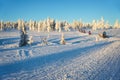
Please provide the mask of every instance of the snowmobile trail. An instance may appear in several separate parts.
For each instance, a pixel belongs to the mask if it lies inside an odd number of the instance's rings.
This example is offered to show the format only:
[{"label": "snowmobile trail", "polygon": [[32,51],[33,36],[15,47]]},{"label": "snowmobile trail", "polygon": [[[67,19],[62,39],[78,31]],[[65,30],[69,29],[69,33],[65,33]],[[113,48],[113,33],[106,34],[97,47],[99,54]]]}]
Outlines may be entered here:
[{"label": "snowmobile trail", "polygon": [[[51,32],[50,35],[51,35],[47,42],[52,43],[49,45],[42,45],[44,46],[39,45],[41,42],[39,37],[34,37],[34,42],[32,46],[17,47],[18,41],[17,35],[9,35],[14,37],[15,37],[14,41],[10,40],[9,36],[5,38],[5,34],[0,36],[6,39],[6,41],[5,45],[0,45],[1,48],[0,53],[0,80],[120,80],[120,38],[118,33],[116,37],[116,35],[109,38],[101,39],[97,41],[95,40],[95,36],[96,36],[98,32],[96,34],[90,35],[86,35],[80,34],[77,32],[73,32],[65,33],[65,35],[66,43],[70,43],[69,44],[63,45],[59,44],[60,38],[59,40],[60,34],[61,33],[57,33],[57,34]],[[110,35],[113,34],[111,33],[116,34],[116,32],[120,32],[120,31],[111,30],[110,32],[109,30]],[[34,33],[33,36],[35,36],[39,35],[38,33]],[[44,33],[40,35],[44,37],[45,34]],[[56,36],[52,35],[53,34],[55,34],[55,35]]]},{"label": "snowmobile trail", "polygon": [[[84,80],[94,80],[103,79],[101,80],[108,79],[113,79],[117,76],[120,75],[116,73],[117,71],[119,74],[120,67],[119,68],[120,60],[120,53],[119,55],[120,49],[120,42],[118,41],[109,41],[111,42],[102,43],[98,43],[94,45],[76,49],[70,51],[60,52],[62,53],[53,54],[46,56],[35,58],[11,64],[4,65],[0,66],[0,72],[3,72],[0,74],[2,77],[0,78],[4,80],[6,78],[12,79],[15,78],[16,80],[20,79],[27,80],[25,79],[34,80],[32,79],[41,80],[55,80],[60,79],[60,80],[64,79],[77,80],[79,79]],[[109,74],[106,74],[106,72],[108,73],[109,71]],[[118,80],[119,80],[119,78],[115,79]],[[23,65],[24,67],[21,66]],[[111,66],[114,65],[116,66]],[[22,71],[24,72],[19,72]],[[28,76],[29,74],[29,78]],[[17,74],[14,74],[15,73]],[[16,76],[18,77],[15,77]]]},{"label": "snowmobile trail", "polygon": [[[117,80],[119,80],[120,78],[118,77],[117,79],[116,76],[119,76],[120,68],[119,66],[120,62],[120,55],[119,51],[120,46],[120,42],[114,42],[110,44],[101,48],[102,49],[97,50],[86,55],[81,57],[81,56],[74,58],[71,62],[66,65],[61,67],[62,68],[56,69],[58,70],[54,72],[54,71],[50,74],[52,75],[46,76],[45,77],[40,80],[42,80],[47,79],[45,80],[54,79],[67,79],[67,78],[71,80],[99,80],[114,80],[115,77],[116,79]],[[49,76],[53,76],[51,77],[53,78],[49,77]],[[116,44],[118,45],[115,45]],[[115,66],[112,66],[113,65]]]},{"label": "snowmobile trail", "polygon": [[[16,65],[18,69],[19,67],[19,65],[22,69],[26,68],[24,69],[33,68],[34,68],[35,65],[37,68],[37,66],[41,66],[48,63],[49,64],[54,63],[56,61],[60,60],[64,61],[62,60],[66,61],[70,59],[75,58],[80,55],[86,55],[89,51],[90,50],[96,48],[96,46],[103,47],[101,46],[106,45],[112,43],[110,42],[106,43],[105,45],[105,43],[93,45],[91,46],[80,48],[68,51],[66,51],[58,53],[54,53],[49,55],[43,56],[38,57],[29,59],[28,60],[20,61],[19,61],[15,63],[7,64],[0,66],[0,70],[5,70],[6,71],[6,69],[12,69],[11,68],[15,69]],[[20,50],[20,56],[26,57],[25,56],[28,54],[24,52],[23,54]],[[21,67],[22,64],[26,65],[28,67]],[[30,65],[33,65],[33,62],[34,64],[34,66],[32,66]],[[5,71],[0,71],[3,72]],[[19,70],[21,70],[20,68]],[[8,73],[9,70],[7,72]],[[13,67],[10,67],[11,66]]]}]

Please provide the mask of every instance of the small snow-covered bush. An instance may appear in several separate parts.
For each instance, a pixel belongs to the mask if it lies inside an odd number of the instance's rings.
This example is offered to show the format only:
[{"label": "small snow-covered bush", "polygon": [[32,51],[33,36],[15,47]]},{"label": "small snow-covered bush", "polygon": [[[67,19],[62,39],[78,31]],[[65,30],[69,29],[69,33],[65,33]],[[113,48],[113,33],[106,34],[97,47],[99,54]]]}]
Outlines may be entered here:
[{"label": "small snow-covered bush", "polygon": [[60,44],[61,44],[65,45],[66,43],[65,39],[64,38],[64,34],[62,33]]},{"label": "small snow-covered bush", "polygon": [[48,45],[47,38],[46,37],[41,39],[41,44],[44,45]]},{"label": "small snow-covered bush", "polygon": [[33,42],[33,37],[31,35],[28,40],[28,44],[31,45]]}]

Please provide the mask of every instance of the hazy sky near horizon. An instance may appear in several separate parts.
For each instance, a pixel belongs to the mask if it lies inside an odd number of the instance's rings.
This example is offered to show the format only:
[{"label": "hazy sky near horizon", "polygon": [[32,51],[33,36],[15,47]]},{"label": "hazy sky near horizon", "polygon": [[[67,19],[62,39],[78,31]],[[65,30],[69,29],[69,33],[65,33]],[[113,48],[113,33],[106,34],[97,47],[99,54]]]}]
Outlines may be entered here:
[{"label": "hazy sky near horizon", "polygon": [[7,21],[15,21],[19,19],[27,20],[27,21],[31,19],[34,20],[38,20],[36,21],[42,20],[48,17],[55,18],[53,19],[60,20],[65,20],[70,21],[70,22],[74,20],[78,20],[82,19],[83,22],[92,22],[93,19],[99,20],[101,17],[102,15],[106,21],[107,20],[112,24],[116,19],[120,20],[120,0],[0,0],[0,20]]}]

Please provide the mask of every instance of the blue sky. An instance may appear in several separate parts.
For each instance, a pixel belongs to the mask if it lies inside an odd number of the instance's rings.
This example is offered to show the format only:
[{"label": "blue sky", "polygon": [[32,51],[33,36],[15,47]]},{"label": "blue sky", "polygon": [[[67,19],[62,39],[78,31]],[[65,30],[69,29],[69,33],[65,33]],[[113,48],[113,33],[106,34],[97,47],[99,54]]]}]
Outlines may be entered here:
[{"label": "blue sky", "polygon": [[15,21],[19,19],[23,19],[27,21],[31,19],[34,20],[38,20],[36,21],[42,20],[48,17],[55,18],[53,19],[60,20],[66,20],[70,22],[74,20],[78,20],[82,19],[82,21],[87,22],[92,22],[93,19],[97,19],[97,20],[101,18],[102,15],[106,21],[107,19],[112,25],[116,19],[120,20],[120,0],[0,0],[0,20],[7,21]]}]

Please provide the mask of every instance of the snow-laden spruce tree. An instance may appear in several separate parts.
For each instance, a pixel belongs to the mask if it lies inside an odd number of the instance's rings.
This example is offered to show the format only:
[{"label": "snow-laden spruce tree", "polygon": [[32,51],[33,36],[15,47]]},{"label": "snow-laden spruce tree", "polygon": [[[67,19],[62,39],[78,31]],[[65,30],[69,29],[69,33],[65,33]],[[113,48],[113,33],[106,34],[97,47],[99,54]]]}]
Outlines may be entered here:
[{"label": "snow-laden spruce tree", "polygon": [[99,26],[97,27],[100,29],[104,29],[105,28],[104,19],[102,16],[100,21],[98,21]]},{"label": "snow-laden spruce tree", "polygon": [[79,26],[81,29],[84,25],[82,21],[82,19],[80,19]]},{"label": "snow-laden spruce tree", "polygon": [[29,40],[28,37],[25,25],[23,24],[25,23],[20,24],[23,26],[21,26],[20,35],[21,33],[20,38],[19,47],[21,47],[27,45]]},{"label": "snow-laden spruce tree", "polygon": [[58,31],[59,29],[59,23],[60,22],[56,21],[55,30]]},{"label": "snow-laden spruce tree", "polygon": [[47,21],[46,25],[47,23],[47,32],[50,32],[51,30],[51,20],[48,16]]},{"label": "snow-laden spruce tree", "polygon": [[51,24],[50,26],[51,22],[50,24],[50,19],[48,19],[47,22],[47,32],[50,32],[51,30]]},{"label": "snow-laden spruce tree", "polygon": [[92,23],[92,30],[96,30],[97,28],[97,23],[94,19]]},{"label": "snow-laden spruce tree", "polygon": [[1,20],[0,25],[0,29],[2,32],[3,28],[3,22]]},{"label": "snow-laden spruce tree", "polygon": [[110,28],[110,25],[108,21],[107,20],[104,26],[105,26],[105,30],[106,29]]},{"label": "snow-laden spruce tree", "polygon": [[79,22],[77,21],[73,21],[72,25],[73,29],[78,30],[79,30]]},{"label": "snow-laden spruce tree", "polygon": [[53,18],[50,22],[51,30],[54,31],[55,31],[55,25],[56,23],[54,19]]},{"label": "snow-laden spruce tree", "polygon": [[30,30],[34,31],[35,29],[36,22],[31,20],[29,22],[29,30]]},{"label": "snow-laden spruce tree", "polygon": [[19,19],[18,22],[18,30],[20,30],[22,26],[22,20]]},{"label": "snow-laden spruce tree", "polygon": [[51,27],[49,25],[47,28],[47,32],[50,32],[51,31]]},{"label": "snow-laden spruce tree", "polygon": [[36,30],[35,29],[35,21],[32,21],[32,31]]},{"label": "snow-laden spruce tree", "polygon": [[29,30],[32,30],[32,20],[30,20],[29,23]]},{"label": "snow-laden spruce tree", "polygon": [[118,20],[116,20],[114,24],[114,28],[120,28],[120,25]]},{"label": "snow-laden spruce tree", "polygon": [[44,45],[48,45],[48,41],[47,38],[49,38],[49,34],[48,36],[44,37],[41,38],[41,45],[44,46]]},{"label": "snow-laden spruce tree", "polygon": [[5,24],[6,25],[6,29],[10,29],[11,24],[8,20]]},{"label": "snow-laden spruce tree", "polygon": [[62,25],[62,22],[58,21],[60,22],[57,21],[55,27],[56,31],[61,32],[62,31],[62,27],[61,29]]},{"label": "snow-laden spruce tree", "polygon": [[60,21],[59,24],[59,32],[63,31],[62,30],[62,29],[61,26],[62,28],[62,23]]},{"label": "snow-laden spruce tree", "polygon": [[44,22],[40,21],[38,23],[38,32],[41,32],[43,27],[43,23]]},{"label": "snow-laden spruce tree", "polygon": [[[55,25],[56,23],[55,23],[55,20],[48,17],[47,19],[47,27],[48,29],[47,29],[48,33],[49,31],[55,31]],[[48,31],[48,30],[50,30]]]},{"label": "snow-laden spruce tree", "polygon": [[42,30],[44,33],[47,29],[47,22],[48,21],[44,20],[42,26]]},{"label": "snow-laden spruce tree", "polygon": [[31,35],[28,39],[28,43],[30,46],[33,42],[33,37]]},{"label": "snow-laden spruce tree", "polygon": [[70,31],[69,27],[71,26],[67,23],[66,23],[64,28],[66,32],[67,31]]},{"label": "snow-laden spruce tree", "polygon": [[60,43],[61,44],[65,45],[66,43],[66,42],[64,38],[64,33],[62,33]]}]

